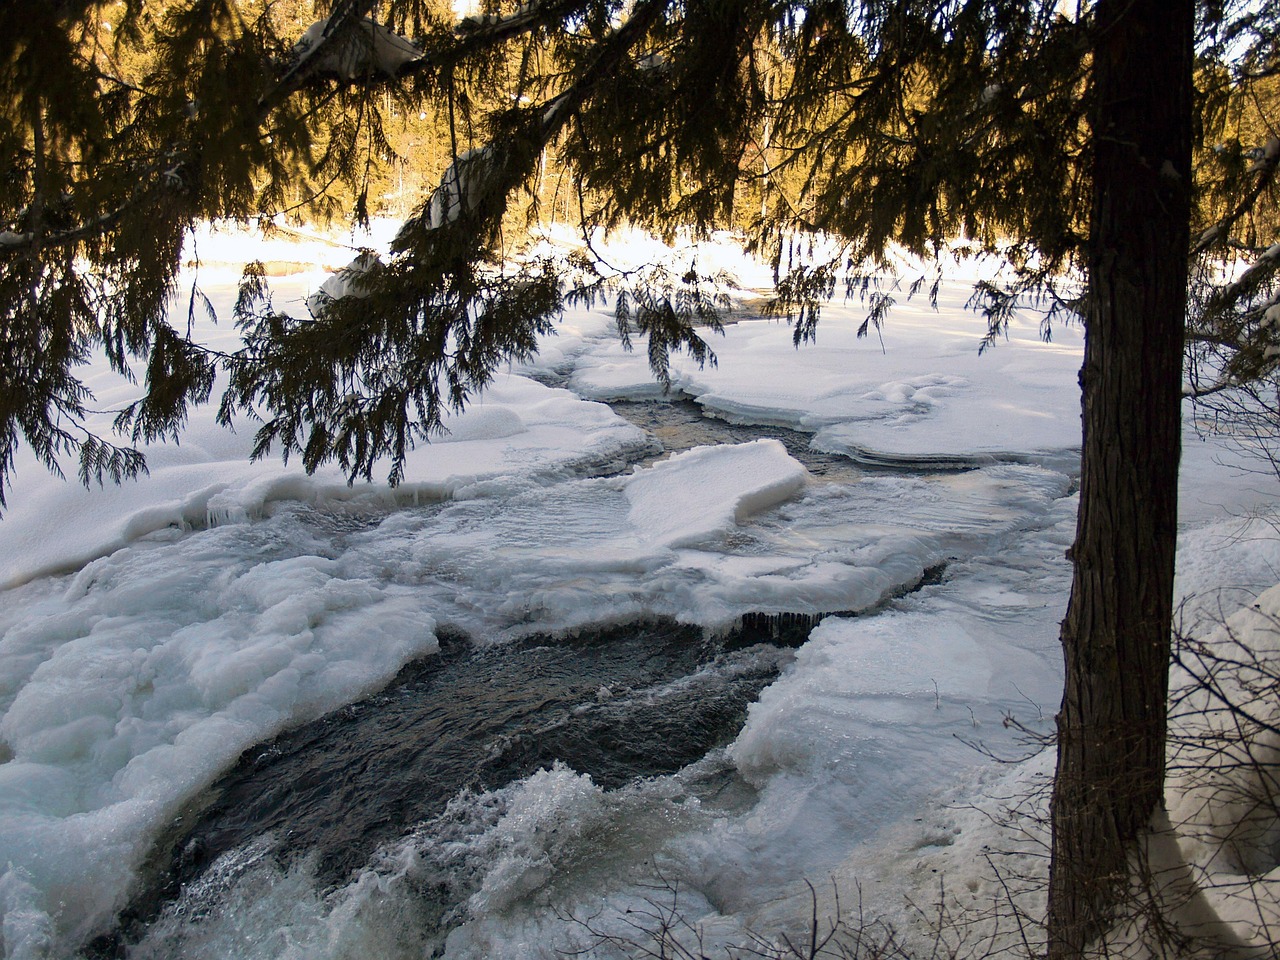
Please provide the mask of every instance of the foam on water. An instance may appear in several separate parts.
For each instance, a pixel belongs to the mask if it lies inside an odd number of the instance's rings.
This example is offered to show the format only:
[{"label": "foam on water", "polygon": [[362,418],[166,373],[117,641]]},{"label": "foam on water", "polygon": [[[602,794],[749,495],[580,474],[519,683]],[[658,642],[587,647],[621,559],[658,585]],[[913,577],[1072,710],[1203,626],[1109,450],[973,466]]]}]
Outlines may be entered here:
[{"label": "foam on water", "polygon": [[542,957],[552,941],[492,942],[495,932],[512,929],[510,918],[535,919],[543,927],[558,927],[561,940],[579,933],[570,922],[555,916],[556,904],[572,904],[582,890],[625,889],[629,877],[674,834],[705,822],[715,814],[679,778],[665,777],[606,792],[588,777],[558,763],[501,789],[456,794],[442,813],[380,851],[347,882],[327,890],[316,881],[314,863],[304,858],[284,867],[267,852],[267,843],[251,841],[223,856],[199,882],[187,885],[129,955],[142,958],[307,957],[421,957],[442,949],[446,956]]}]

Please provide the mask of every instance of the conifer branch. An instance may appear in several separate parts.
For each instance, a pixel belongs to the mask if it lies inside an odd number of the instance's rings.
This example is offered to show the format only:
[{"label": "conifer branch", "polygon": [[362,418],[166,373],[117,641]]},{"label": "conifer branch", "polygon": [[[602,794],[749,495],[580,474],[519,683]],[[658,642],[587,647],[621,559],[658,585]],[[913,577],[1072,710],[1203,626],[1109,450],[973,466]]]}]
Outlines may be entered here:
[{"label": "conifer branch", "polygon": [[1280,137],[1272,137],[1262,149],[1262,154],[1249,171],[1255,174],[1255,180],[1250,190],[1230,212],[1201,234],[1191,251],[1190,255],[1193,260],[1207,252],[1215,245],[1226,241],[1233,226],[1253,209],[1260,196],[1275,182],[1277,169],[1280,164]]},{"label": "conifer branch", "polygon": [[278,106],[312,80],[319,71],[319,65],[324,62],[324,54],[333,50],[353,33],[376,5],[377,0],[339,0],[330,16],[317,43],[301,53],[295,63],[289,67],[274,88],[258,100],[258,114],[261,122],[271,110]]},{"label": "conifer branch", "polygon": [[[540,28],[561,25],[564,20],[589,8],[590,0],[551,0],[525,4],[514,13],[506,16],[465,17],[453,30],[459,41],[457,45],[434,59],[456,59],[488,48],[495,44],[530,33]],[[415,64],[410,70],[423,69]]]}]

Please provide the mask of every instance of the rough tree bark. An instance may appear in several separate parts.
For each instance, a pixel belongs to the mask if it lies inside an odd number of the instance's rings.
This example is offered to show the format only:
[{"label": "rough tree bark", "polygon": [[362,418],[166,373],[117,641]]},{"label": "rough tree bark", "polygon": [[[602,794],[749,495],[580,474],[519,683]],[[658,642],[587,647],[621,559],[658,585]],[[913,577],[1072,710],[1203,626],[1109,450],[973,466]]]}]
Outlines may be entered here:
[{"label": "rough tree bark", "polygon": [[1058,764],[1052,804],[1052,854],[1048,926],[1050,960],[1080,957],[1122,914],[1129,887],[1130,856],[1163,799],[1167,691],[1172,615],[1182,359],[1189,237],[1194,0],[1099,0],[1094,51],[1093,186],[1088,263],[1090,296],[1082,383],[1084,433],[1079,519],[1073,552],[1074,580],[1061,636],[1067,673],[1058,726]]}]

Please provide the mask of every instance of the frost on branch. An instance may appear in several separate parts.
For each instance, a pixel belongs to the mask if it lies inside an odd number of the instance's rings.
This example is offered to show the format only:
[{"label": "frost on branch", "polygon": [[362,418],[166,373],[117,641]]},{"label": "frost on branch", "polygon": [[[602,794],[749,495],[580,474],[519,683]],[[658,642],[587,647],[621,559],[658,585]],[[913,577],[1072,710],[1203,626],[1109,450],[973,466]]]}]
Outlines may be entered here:
[{"label": "frost on branch", "polygon": [[317,73],[330,73],[347,80],[378,73],[393,76],[405,65],[421,58],[423,52],[412,42],[367,18],[363,18],[351,33],[329,44],[321,44],[329,27],[329,18],[324,18],[312,24],[293,48],[294,55],[301,63],[315,52],[316,59],[312,67]]}]

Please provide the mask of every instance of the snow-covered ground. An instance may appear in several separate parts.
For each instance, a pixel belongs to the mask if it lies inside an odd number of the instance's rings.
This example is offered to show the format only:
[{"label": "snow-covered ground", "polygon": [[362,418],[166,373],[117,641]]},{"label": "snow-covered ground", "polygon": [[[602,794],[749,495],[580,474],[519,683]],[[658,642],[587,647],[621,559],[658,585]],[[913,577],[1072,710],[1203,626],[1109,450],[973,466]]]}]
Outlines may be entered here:
[{"label": "snow-covered ground", "polygon": [[[969,291],[963,276],[943,284],[938,311],[904,301],[879,337],[857,340],[858,304],[830,304],[814,346],[793,349],[787,327],[743,311],[715,342],[716,368],[673,362],[673,387],[726,420],[787,425],[813,434],[813,446],[877,464],[968,463],[968,471],[871,470],[848,482],[814,478],[774,440],[692,450],[624,475],[615,471],[650,441],[598,400],[660,397],[642,358],[622,352],[605,311],[569,313],[534,364],[502,376],[477,404],[451,420],[445,441],[414,450],[402,486],[347,485],[338,471],[247,461],[252,431],[220,432],[208,410],[196,412],[180,445],[149,450],[150,475],[133,484],[85,491],[20,456],[0,541],[0,906],[6,957],[65,957],[125,905],[152,843],[191,799],[255,743],[380,688],[408,661],[436,650],[439,625],[496,639],[657,614],[719,630],[747,612],[878,611],[824,621],[755,706],[728,752],[703,762],[731,767],[751,798],[718,805],[690,786],[698,771],[606,791],[563,764],[484,796],[459,795],[439,824],[404,824],[404,836],[338,890],[322,890],[305,858],[286,870],[243,849],[163,915],[139,956],[418,956],[414,899],[442,864],[463,865],[475,882],[446,957],[541,957],[619,930],[652,898],[658,876],[679,887],[682,914],[701,924],[708,942],[793,923],[809,910],[807,879],[850,906],[922,930],[919,906],[945,895],[987,914],[1004,891],[983,853],[1011,846],[989,814],[1046,770],[1044,756],[1011,769],[991,766],[971,743],[1013,756],[1019,748],[1003,717],[1046,732],[1059,695],[1058,631],[1070,573],[1062,554],[1073,536],[1081,330],[1067,326],[1042,343],[1036,316],[1019,317],[1006,341],[978,357],[983,321],[961,309]],[[1280,581],[1280,541],[1252,514],[1272,508],[1280,485],[1188,427],[1178,579],[1188,621],[1199,625]],[[264,255],[244,236],[207,235],[199,246],[207,263]],[[718,246],[695,251],[703,268],[716,257],[749,288],[763,285],[760,268]],[[277,282],[277,304],[300,303],[326,276],[321,269]],[[105,424],[131,387],[104,374],[92,378]],[[235,290],[231,276],[206,269],[201,281],[225,317]],[[288,245],[265,256],[331,267],[348,259]],[[942,581],[899,595],[943,563]]]}]

